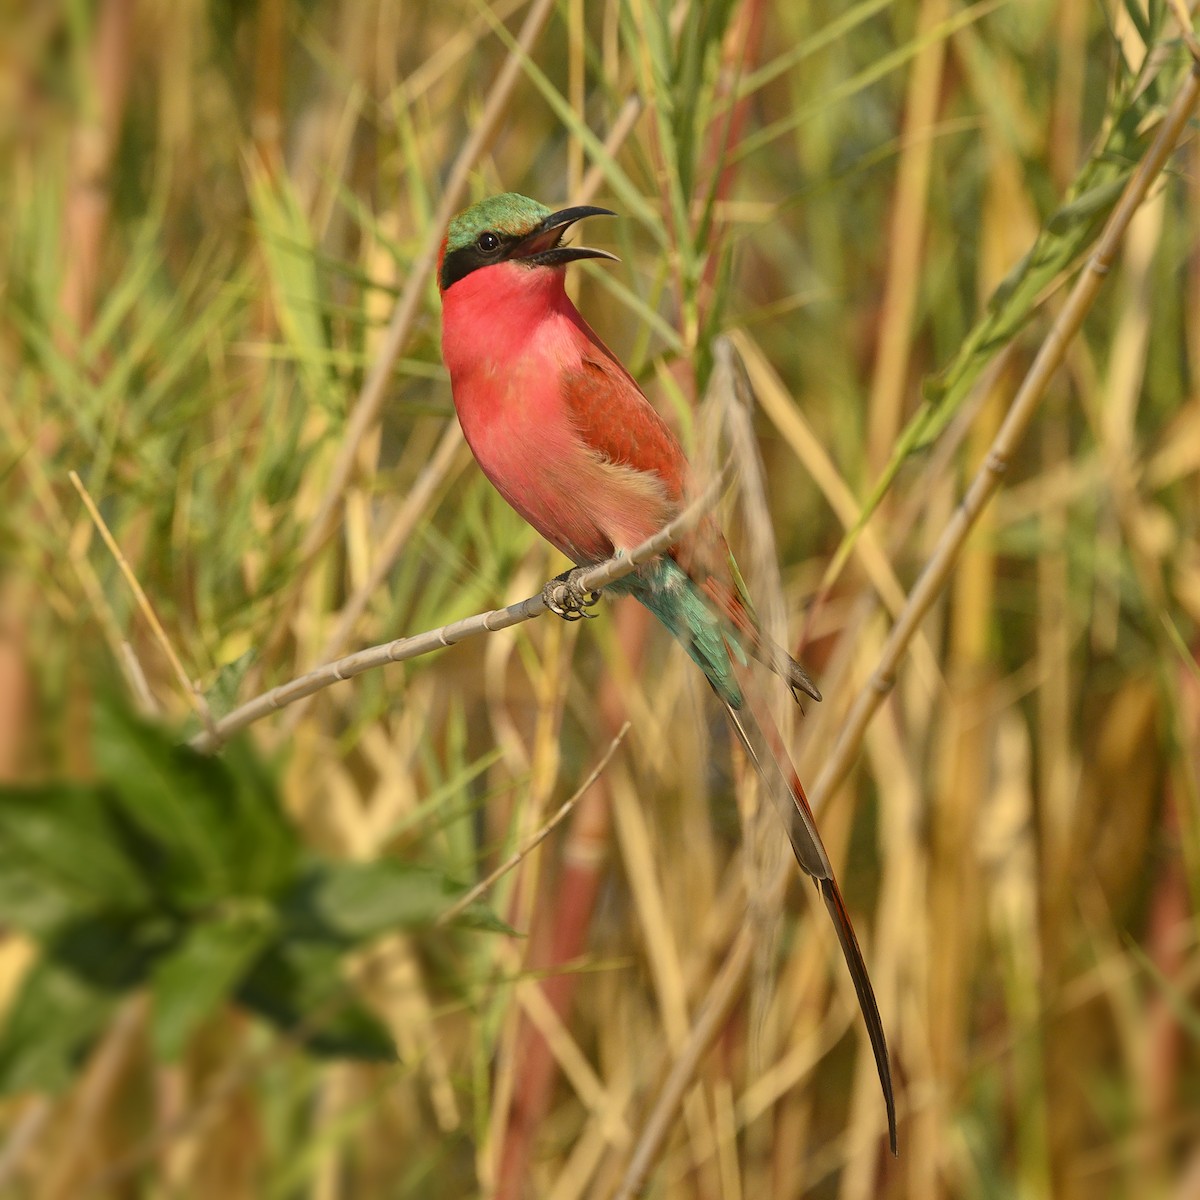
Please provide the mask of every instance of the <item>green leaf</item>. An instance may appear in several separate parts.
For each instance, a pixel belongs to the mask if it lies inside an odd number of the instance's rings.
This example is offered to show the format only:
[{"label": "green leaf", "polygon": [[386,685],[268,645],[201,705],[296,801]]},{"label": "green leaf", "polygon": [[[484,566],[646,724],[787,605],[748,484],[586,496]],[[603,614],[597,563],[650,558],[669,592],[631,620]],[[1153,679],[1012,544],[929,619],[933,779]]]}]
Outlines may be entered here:
[{"label": "green leaf", "polygon": [[256,751],[247,736],[228,743],[219,758],[196,757],[206,764],[206,773],[220,805],[220,826],[223,851],[233,885],[239,894],[247,896],[266,896],[276,893],[294,877],[303,852],[303,844],[280,803],[275,774]]},{"label": "green leaf", "polygon": [[112,913],[98,914],[73,922],[58,932],[45,946],[46,955],[74,974],[94,986],[115,994],[141,986],[148,978],[157,960],[172,950],[180,935],[180,925],[171,917],[153,911],[132,914]]},{"label": "green leaf", "polygon": [[266,909],[229,912],[193,925],[175,951],[159,960],[152,974],[153,1012],[151,1032],[155,1050],[163,1059],[174,1060],[182,1053],[195,1031],[235,992],[276,928]]},{"label": "green leaf", "polygon": [[145,722],[113,705],[99,708],[95,734],[97,762],[136,835],[128,838],[140,859],[150,887],[171,904],[186,909],[205,908],[235,895],[267,895],[282,887],[295,871],[301,845],[279,804],[273,775],[244,740],[228,746],[221,757],[206,756],[174,743],[171,732]]},{"label": "green leaf", "polygon": [[142,849],[157,851],[162,858],[153,866],[147,852],[145,865],[153,871],[152,888],[173,902],[187,907],[213,902],[229,892],[229,873],[221,834],[220,819],[207,793],[217,780],[204,781],[205,767],[190,761],[164,730],[144,722],[115,705],[99,705],[94,728],[94,750],[98,769],[111,786],[124,814],[149,844]]},{"label": "green leaf", "polygon": [[117,996],[83,979],[54,960],[42,960],[29,971],[0,1029],[0,1094],[31,1090],[61,1091],[71,1080],[76,1066],[107,1023],[118,1002]]},{"label": "green leaf", "polygon": [[45,936],[64,923],[104,909],[136,909],[148,907],[152,895],[141,878],[138,865],[128,856],[101,789],[56,782],[42,787],[0,789],[0,921],[37,936]]},{"label": "green leaf", "polygon": [[[405,863],[395,859],[382,859],[367,863],[328,863],[312,870],[291,898],[290,911],[302,928],[315,935],[355,943],[392,931],[427,927],[465,891],[435,868]],[[478,927],[508,932],[508,928],[483,905],[473,905],[460,920]]]},{"label": "green leaf", "polygon": [[238,1001],[285,1032],[299,1036],[303,1044],[316,1053],[375,1061],[395,1059],[393,1040],[381,1023],[355,1000],[352,993],[342,980],[342,951],[335,945],[294,938],[276,943],[256,963],[238,991]]}]

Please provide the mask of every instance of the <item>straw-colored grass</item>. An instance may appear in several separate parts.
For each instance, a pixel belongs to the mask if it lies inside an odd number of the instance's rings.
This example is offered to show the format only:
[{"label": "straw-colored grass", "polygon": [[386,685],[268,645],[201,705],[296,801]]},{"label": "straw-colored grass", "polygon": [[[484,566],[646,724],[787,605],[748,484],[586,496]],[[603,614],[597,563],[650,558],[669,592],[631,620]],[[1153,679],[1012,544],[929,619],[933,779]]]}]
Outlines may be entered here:
[{"label": "straw-colored grass", "polygon": [[[94,1030],[20,1004],[58,944],[35,899],[0,881],[0,1196],[666,1198],[1192,1197],[1200,1194],[1200,756],[1200,262],[1191,62],[1175,4],[921,0],[920,4],[535,0],[217,5],[104,0],[33,6],[5,30],[0,167],[0,865],[18,878],[5,815],[71,780],[124,786],[92,734],[125,707],[186,740],[251,698],[349,653],[535,596],[565,565],[502,504],[461,443],[439,354],[433,264],[448,215],[499,189],[620,211],[594,232],[623,262],[572,268],[571,293],[710,474],[732,456],[741,482],[719,507],[764,609],[818,680],[826,700],[794,716],[793,745],[872,970],[899,1086],[900,1158],[888,1157],[875,1070],[834,938],[691,663],[632,602],[602,603],[596,622],[530,621],[333,685],[254,723],[217,778],[274,789],[313,864],[416,864],[466,887],[507,863],[485,900],[512,932],[439,924],[435,910],[351,941],[320,996],[298,988],[290,1029],[233,1000],[232,981],[175,1044],[163,1017],[170,979],[114,986]],[[396,1055],[385,1063],[311,1054],[302,1043],[346,1012],[375,1015]],[[753,448],[737,437],[736,379],[734,346],[756,399]],[[251,920],[262,897],[228,893],[188,919]],[[50,1047],[40,1069],[12,1047],[16,1019]],[[28,879],[64,849],[30,842]],[[563,825],[539,833],[600,763]]]}]

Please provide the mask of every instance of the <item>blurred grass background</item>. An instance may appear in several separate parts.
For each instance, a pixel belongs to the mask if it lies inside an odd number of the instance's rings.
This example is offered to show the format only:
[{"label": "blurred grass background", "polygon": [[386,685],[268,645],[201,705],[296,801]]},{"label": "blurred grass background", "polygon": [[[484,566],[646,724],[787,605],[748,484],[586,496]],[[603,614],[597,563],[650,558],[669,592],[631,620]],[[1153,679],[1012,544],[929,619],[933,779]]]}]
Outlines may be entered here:
[{"label": "blurred grass background", "polygon": [[[0,777],[15,783],[94,778],[96,708],[111,691],[176,728],[205,703],[217,714],[338,654],[526,597],[564,565],[497,499],[460,444],[438,351],[438,304],[429,269],[446,210],[498,189],[619,210],[587,237],[620,252],[622,265],[576,270],[571,283],[586,314],[687,438],[720,331],[735,331],[761,404],[756,418],[791,633],[827,697],[798,723],[796,753],[811,779],[873,666],[893,612],[944,528],[1057,308],[1061,289],[1183,74],[1186,57],[1161,3],[666,2],[53,0],[7,13],[0,50]],[[14,1088],[0,1101],[0,1195],[26,1197],[609,1197],[619,1188],[655,1095],[737,930],[757,923],[762,947],[749,983],[689,1090],[645,1194],[664,1197],[1200,1197],[1199,681],[1194,657],[1200,608],[1200,275],[1197,147],[1188,141],[1132,225],[1118,265],[866,739],[858,767],[821,816],[874,977],[898,1075],[902,1156],[887,1158],[878,1088],[837,950],[807,887],[792,884],[784,911],[763,911],[781,839],[734,764],[689,662],[627,602],[580,628],[544,620],[343,684],[254,728],[292,822],[314,852],[356,862],[401,858],[473,882],[524,841],[583,780],[627,717],[633,728],[566,826],[491,892],[493,909],[526,937],[406,930],[373,943],[343,965],[396,1040],[393,1064],[315,1058],[235,1004],[218,1005],[179,1054],[160,1054],[145,995],[132,989],[57,1090]],[[842,570],[825,571],[922,402],[922,383],[958,360],[935,440],[905,461]],[[72,469],[95,500],[202,700],[181,685],[73,487]],[[0,1002],[11,1007],[40,949],[13,928],[0,945]],[[1017,279],[983,352],[967,336],[1041,231],[1044,266]]]}]

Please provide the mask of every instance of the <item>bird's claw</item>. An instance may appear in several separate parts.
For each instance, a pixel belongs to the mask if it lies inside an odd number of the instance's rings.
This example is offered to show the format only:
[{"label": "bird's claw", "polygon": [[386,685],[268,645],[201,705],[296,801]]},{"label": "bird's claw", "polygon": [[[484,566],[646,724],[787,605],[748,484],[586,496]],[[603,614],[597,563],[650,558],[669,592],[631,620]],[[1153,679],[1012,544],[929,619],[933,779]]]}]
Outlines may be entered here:
[{"label": "bird's claw", "polygon": [[547,582],[542,591],[542,599],[547,609],[566,621],[574,621],[584,618],[594,618],[597,614],[587,611],[597,604],[601,596],[600,592],[587,589],[581,586],[580,579],[584,572],[582,568],[575,568]]}]

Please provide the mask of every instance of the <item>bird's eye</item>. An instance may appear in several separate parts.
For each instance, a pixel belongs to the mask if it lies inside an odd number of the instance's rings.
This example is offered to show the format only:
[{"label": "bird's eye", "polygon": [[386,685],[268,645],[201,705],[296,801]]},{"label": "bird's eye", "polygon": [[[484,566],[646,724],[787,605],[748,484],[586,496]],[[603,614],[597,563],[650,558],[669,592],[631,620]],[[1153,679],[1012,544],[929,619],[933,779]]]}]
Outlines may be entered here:
[{"label": "bird's eye", "polygon": [[488,231],[484,231],[476,238],[476,245],[481,254],[490,255],[494,254],[499,250],[501,243],[500,239],[495,232]]}]

